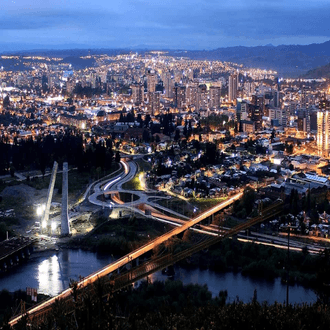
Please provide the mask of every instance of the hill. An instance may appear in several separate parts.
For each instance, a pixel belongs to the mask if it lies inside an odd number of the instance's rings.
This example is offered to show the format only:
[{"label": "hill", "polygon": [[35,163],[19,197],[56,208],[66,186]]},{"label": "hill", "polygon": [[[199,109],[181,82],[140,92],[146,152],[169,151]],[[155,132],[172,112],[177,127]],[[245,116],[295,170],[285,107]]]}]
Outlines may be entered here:
[{"label": "hill", "polygon": [[[275,46],[271,45],[252,47],[247,47],[239,46],[235,47],[219,48],[212,50],[199,50],[195,51],[187,50],[173,50],[163,49],[168,55],[178,57],[186,57],[199,60],[217,60],[238,63],[248,67],[275,70],[283,77],[297,77],[305,74],[315,68],[321,67],[330,63],[330,40],[321,44],[299,45],[283,45]],[[142,54],[150,51],[142,46],[140,49],[134,48],[134,50],[129,48],[123,49],[60,49],[57,47],[52,50],[43,49],[26,51],[14,51],[19,55],[35,54],[44,55],[61,56],[73,59],[73,58],[90,54],[101,54],[116,55],[126,53],[133,51]],[[77,69],[90,64],[85,61],[76,60],[75,62]]]},{"label": "hill", "polygon": [[287,76],[298,76],[307,72],[316,67],[322,66],[330,62],[330,40],[321,44],[299,45],[281,45],[276,47],[272,45],[252,47],[236,47],[220,48],[208,51],[170,51],[169,54],[178,56],[180,55],[194,59],[209,60],[218,60],[239,63],[249,67],[257,67],[263,69],[269,69],[276,70],[280,75]]},{"label": "hill", "polygon": [[310,70],[302,77],[306,78],[316,79],[321,78],[330,78],[330,63],[326,64],[328,65],[321,66],[314,69]]}]

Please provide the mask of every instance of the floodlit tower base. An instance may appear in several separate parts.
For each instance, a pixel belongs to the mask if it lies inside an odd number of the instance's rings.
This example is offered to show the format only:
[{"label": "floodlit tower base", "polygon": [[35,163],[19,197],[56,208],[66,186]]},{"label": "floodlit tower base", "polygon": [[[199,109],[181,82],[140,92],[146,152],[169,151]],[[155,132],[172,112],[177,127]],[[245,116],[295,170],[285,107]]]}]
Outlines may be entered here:
[{"label": "floodlit tower base", "polygon": [[49,232],[49,216],[51,204],[54,188],[56,177],[56,175],[58,167],[58,163],[55,160],[53,167],[50,182],[48,190],[47,200],[43,218],[42,223],[42,231],[44,234]]},{"label": "floodlit tower base", "polygon": [[62,186],[62,202],[61,221],[61,234],[62,236],[66,236],[70,235],[69,219],[68,212],[68,163],[64,161],[63,166],[63,172],[62,177],[63,175]]}]

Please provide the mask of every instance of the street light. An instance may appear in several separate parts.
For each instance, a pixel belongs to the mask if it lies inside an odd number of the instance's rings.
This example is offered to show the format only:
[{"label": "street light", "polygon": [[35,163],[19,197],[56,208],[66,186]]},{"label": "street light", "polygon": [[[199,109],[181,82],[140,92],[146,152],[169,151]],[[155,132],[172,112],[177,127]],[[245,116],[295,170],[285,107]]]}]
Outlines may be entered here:
[{"label": "street light", "polygon": [[[44,219],[43,218],[44,212],[45,214],[46,205],[44,204],[40,204],[37,206],[36,213],[37,215],[40,220]],[[42,225],[42,229],[45,230],[47,225],[47,224],[45,220],[43,220],[41,224]]]},{"label": "street light", "polygon": [[52,232],[54,232],[56,228],[56,223],[53,221],[51,224],[51,228]]},{"label": "street light", "polygon": [[37,216],[41,216],[45,210],[46,206],[45,204],[41,204],[37,206],[36,212]]}]

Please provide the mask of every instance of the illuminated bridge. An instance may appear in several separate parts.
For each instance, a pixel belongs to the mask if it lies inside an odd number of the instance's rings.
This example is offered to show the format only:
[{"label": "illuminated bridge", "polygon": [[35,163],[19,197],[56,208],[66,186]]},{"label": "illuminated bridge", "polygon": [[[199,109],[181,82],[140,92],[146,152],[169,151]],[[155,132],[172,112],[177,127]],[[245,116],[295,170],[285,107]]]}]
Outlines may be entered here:
[{"label": "illuminated bridge", "polygon": [[[177,254],[169,254],[155,259],[130,270],[126,274],[117,276],[112,279],[107,279],[107,287],[108,293],[119,290],[153,273],[189,256],[194,253],[209,247],[223,239],[234,235],[248,228],[280,213],[282,210],[283,201],[279,200],[270,206],[262,211],[260,215],[225,232],[219,232],[219,237],[213,237]],[[99,279],[107,275],[116,273],[119,268],[129,263],[141,256],[172,237],[177,235],[233,203],[241,197],[243,193],[239,193],[230,198],[182,225],[159,237],[147,244],[128,254],[109,265],[78,282],[77,289],[85,289],[92,288],[92,284]],[[72,305],[72,290],[70,287],[57,296],[50,299],[27,311],[31,319],[36,323],[43,320],[51,310],[55,301],[59,299],[68,304],[68,308],[66,310],[70,311],[70,305]],[[20,315],[13,318],[10,322],[11,326],[16,324],[22,316]]]}]

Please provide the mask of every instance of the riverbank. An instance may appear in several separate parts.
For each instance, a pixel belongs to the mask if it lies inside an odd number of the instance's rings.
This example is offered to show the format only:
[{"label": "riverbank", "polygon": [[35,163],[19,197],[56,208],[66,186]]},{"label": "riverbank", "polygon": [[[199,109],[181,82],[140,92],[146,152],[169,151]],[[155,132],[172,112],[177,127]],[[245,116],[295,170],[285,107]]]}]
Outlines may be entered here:
[{"label": "riverbank", "polygon": [[[289,262],[287,251],[273,247],[252,243],[243,243],[234,238],[224,240],[205,251],[201,251],[178,263],[182,267],[186,269],[209,269],[218,273],[231,272],[240,272],[244,276],[269,280],[280,278],[284,284],[288,281],[290,285],[298,284],[308,288],[319,288],[320,270],[328,263],[320,257],[309,254],[307,249],[302,252],[290,252]],[[96,221],[97,228],[87,235],[82,237],[70,239],[62,246],[68,248],[78,248],[106,255],[122,256],[150,241],[154,237],[158,237],[172,227],[144,218],[130,217],[113,220],[100,217]],[[191,231],[187,231],[179,238],[173,239],[160,246],[156,247],[148,256],[157,255],[159,251],[177,253],[192,246],[205,238],[205,236]]]},{"label": "riverbank", "polygon": [[79,248],[90,251],[96,252],[102,254],[106,254],[122,256],[139,247],[145,244],[151,240],[163,234],[171,229],[169,225],[151,220],[147,218],[133,217],[126,217],[119,219],[112,219],[101,217],[95,221],[95,229],[85,236],[73,237],[65,243],[61,243],[60,246],[66,248]]},{"label": "riverbank", "polygon": [[[109,296],[107,300],[102,299],[103,283],[101,279],[97,284],[98,290],[91,290],[80,295],[79,288],[77,294],[77,302],[74,306],[74,322],[72,322],[72,314],[65,314],[65,306],[57,305],[56,312],[48,314],[44,324],[39,324],[37,328],[46,328],[47,324],[63,325],[66,329],[86,328],[91,329],[97,328],[104,329],[109,327],[118,329],[123,328],[139,330],[150,328],[165,329],[279,329],[328,329],[330,325],[330,315],[326,306],[318,304],[299,304],[259,303],[257,290],[252,294],[249,302],[244,303],[237,299],[228,303],[228,294],[226,290],[220,291],[217,297],[213,297],[207,286],[193,284],[185,285],[180,281],[169,281],[163,282],[157,281],[150,283],[144,281],[135,289],[124,290]],[[24,329],[30,321],[24,319],[21,325]]]},{"label": "riverbank", "polygon": [[[276,278],[281,278],[282,282],[286,283],[288,279],[290,285],[298,284],[306,287],[316,289],[319,285],[318,280],[321,269],[328,264],[322,256],[315,256],[308,253],[308,251],[300,252],[290,252],[289,258],[286,250],[278,249],[274,247],[251,243],[243,243],[235,239],[226,239],[215,245],[210,247],[207,251],[201,251],[180,262],[179,265],[187,269],[199,268],[212,270],[216,272],[225,272],[230,271],[239,272],[244,276],[248,276],[252,278],[262,278],[268,280],[273,280]],[[173,252],[176,253],[186,248],[192,243],[183,243],[177,245]]]},{"label": "riverbank", "polygon": [[[222,274],[228,272],[235,272],[251,278],[262,279],[273,281],[279,277],[284,284],[288,279],[291,286],[297,284],[314,290],[320,287],[318,281],[320,275],[320,271],[325,263],[321,256],[314,256],[306,253],[291,252],[288,264],[287,251],[257,244],[251,243],[242,243],[235,239],[226,239],[220,243],[211,247],[206,251],[201,251],[179,262],[178,265],[184,269],[189,270],[199,269],[204,270],[208,269],[218,274]],[[68,244],[67,247],[74,248],[81,248],[85,250],[97,252],[104,255],[112,255],[120,257],[132,250],[128,249],[131,245],[137,247],[144,244],[145,240],[129,244],[123,236],[104,236],[99,239],[99,236],[93,238],[94,242],[90,246],[89,241],[84,240],[77,244]],[[188,242],[176,240],[155,248],[148,256],[157,255],[159,251],[171,251],[175,254],[191,246],[193,241]]]}]

